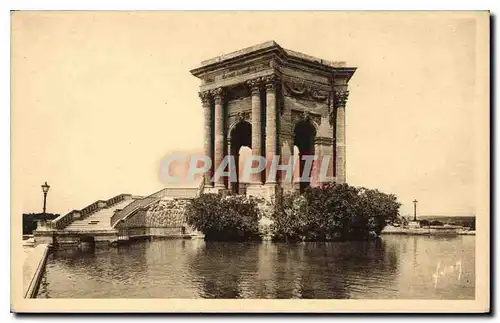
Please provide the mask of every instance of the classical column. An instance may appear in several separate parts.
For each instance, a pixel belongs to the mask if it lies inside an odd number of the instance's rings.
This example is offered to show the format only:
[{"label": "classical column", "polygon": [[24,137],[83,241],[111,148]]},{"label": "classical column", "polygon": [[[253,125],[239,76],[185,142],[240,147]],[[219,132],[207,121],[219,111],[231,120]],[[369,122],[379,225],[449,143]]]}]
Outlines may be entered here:
[{"label": "classical column", "polygon": [[345,129],[345,107],[346,103],[349,93],[350,92],[343,87],[341,88],[335,89],[334,96],[334,104],[336,111],[336,163],[335,161],[336,169],[336,179],[337,183],[346,183],[346,152]]},{"label": "classical column", "polygon": [[[232,156],[234,159],[235,157],[232,151],[231,140],[231,139],[229,136],[227,139],[227,157]],[[231,190],[234,188],[234,184],[235,183],[231,182],[231,177],[229,177],[227,183],[227,188]],[[236,170],[235,170],[231,168],[231,164],[228,164],[228,169],[227,169],[230,173],[237,171],[238,168],[236,166]]]},{"label": "classical column", "polygon": [[[252,129],[251,136],[252,154],[254,157],[262,155],[261,134],[261,99],[260,95],[261,79],[257,78],[258,79],[249,80],[247,83],[251,90],[252,109],[251,112]],[[251,182],[254,184],[262,184],[262,177],[261,173],[252,174]]]},{"label": "classical column", "polygon": [[[324,139],[325,142],[321,145],[321,163],[320,176],[324,176],[327,178],[320,178],[319,185],[324,184],[332,181],[334,176],[334,164],[333,157],[334,159],[333,146],[334,148],[331,138],[329,139]],[[324,164],[324,158],[326,155],[329,158],[327,164]],[[327,172],[323,173],[323,171],[325,168]]]},{"label": "classical column", "polygon": [[293,138],[291,134],[287,133],[281,133],[279,138],[280,138],[278,145],[278,149],[280,149],[280,165],[289,165],[290,167],[288,171],[283,170],[279,172],[279,176],[281,187],[286,190],[291,190],[293,187],[294,162],[293,157],[294,159],[293,152]]},{"label": "classical column", "polygon": [[[215,105],[214,112],[214,170],[217,170],[223,159],[224,149],[223,109],[223,88],[218,88],[212,91],[212,95],[214,96]],[[220,177],[214,181],[214,187],[223,188],[224,186],[224,177]]]},{"label": "classical column", "polygon": [[320,139],[316,138],[315,138],[313,142],[315,160],[314,160],[311,171],[311,179],[310,183],[312,187],[315,187],[320,185],[320,181],[319,177],[321,166],[321,160],[323,156],[321,147],[320,143]]},{"label": "classical column", "polygon": [[276,91],[275,86],[276,78],[273,74],[264,78],[265,85],[266,89],[266,139],[265,137],[267,167],[266,168],[266,184],[275,184],[277,181],[268,181],[268,174],[269,166],[272,162],[273,158],[276,154],[277,133],[276,122],[276,115],[277,111],[276,106]]},{"label": "classical column", "polygon": [[[212,157],[212,133],[211,129],[212,121],[211,96],[209,91],[199,92],[199,96],[201,100],[204,113],[204,156],[205,156],[211,159]],[[205,184],[210,186],[211,182],[213,164],[210,169],[206,171],[204,175],[205,179]]]}]

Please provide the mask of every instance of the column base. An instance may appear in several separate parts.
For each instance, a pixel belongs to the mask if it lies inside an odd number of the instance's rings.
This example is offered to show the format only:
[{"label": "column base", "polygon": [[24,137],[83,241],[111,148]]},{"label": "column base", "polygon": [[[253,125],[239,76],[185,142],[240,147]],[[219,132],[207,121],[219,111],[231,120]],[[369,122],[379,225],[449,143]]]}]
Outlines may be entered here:
[{"label": "column base", "polygon": [[336,183],[339,184],[345,184],[346,182],[345,178],[341,177],[336,177],[335,180]]},{"label": "column base", "polygon": [[281,188],[277,183],[267,183],[265,184],[251,184],[247,187],[246,191],[246,195],[255,197],[262,198],[267,201],[274,201],[275,197],[278,193]]},{"label": "column base", "polygon": [[316,183],[318,184],[318,187],[325,186],[323,185],[331,184],[337,182],[334,180],[330,180],[332,181],[324,181]]},{"label": "column base", "polygon": [[205,187],[204,189],[204,193],[213,194],[217,194],[221,191],[226,190],[225,187],[221,186],[223,187]]}]

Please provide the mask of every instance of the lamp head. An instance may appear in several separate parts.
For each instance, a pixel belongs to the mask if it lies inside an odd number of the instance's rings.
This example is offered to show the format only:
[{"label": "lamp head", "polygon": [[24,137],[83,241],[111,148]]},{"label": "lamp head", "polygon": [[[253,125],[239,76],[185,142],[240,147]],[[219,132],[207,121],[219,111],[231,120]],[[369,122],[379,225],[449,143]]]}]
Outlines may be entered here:
[{"label": "lamp head", "polygon": [[50,187],[47,183],[46,181],[41,187],[42,187],[43,194],[44,193],[48,193],[48,192],[50,188]]}]

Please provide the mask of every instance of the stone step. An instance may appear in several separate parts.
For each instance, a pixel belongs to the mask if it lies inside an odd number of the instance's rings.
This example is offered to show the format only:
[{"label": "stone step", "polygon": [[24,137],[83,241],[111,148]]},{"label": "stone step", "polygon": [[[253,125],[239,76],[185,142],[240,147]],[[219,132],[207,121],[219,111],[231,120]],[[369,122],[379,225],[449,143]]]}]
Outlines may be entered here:
[{"label": "stone step", "polygon": [[70,227],[65,228],[67,229],[81,229],[92,228],[107,227],[111,227],[108,225],[89,225],[87,226],[75,226],[70,228]]},{"label": "stone step", "polygon": [[118,203],[110,207],[102,209],[90,215],[84,219],[75,221],[66,227],[65,230],[70,231],[82,231],[105,230],[113,230],[110,226],[110,220],[116,210],[124,207],[132,201],[127,200],[120,203]]}]

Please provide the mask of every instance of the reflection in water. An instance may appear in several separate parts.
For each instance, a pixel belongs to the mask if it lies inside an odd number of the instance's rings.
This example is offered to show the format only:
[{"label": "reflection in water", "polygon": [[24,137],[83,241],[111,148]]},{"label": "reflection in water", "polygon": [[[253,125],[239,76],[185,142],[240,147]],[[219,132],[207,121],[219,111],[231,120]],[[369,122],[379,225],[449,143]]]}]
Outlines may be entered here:
[{"label": "reflection in water", "polygon": [[382,298],[431,299],[474,299],[475,236],[464,236],[445,238],[418,236],[385,236],[377,241],[285,244],[267,242],[255,243],[205,242],[201,240],[158,240],[139,242],[125,247],[97,249],[84,252],[74,249],[60,250],[50,255],[38,297],[67,298],[253,298],[378,299]]}]

